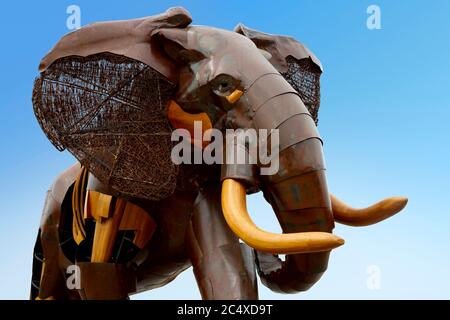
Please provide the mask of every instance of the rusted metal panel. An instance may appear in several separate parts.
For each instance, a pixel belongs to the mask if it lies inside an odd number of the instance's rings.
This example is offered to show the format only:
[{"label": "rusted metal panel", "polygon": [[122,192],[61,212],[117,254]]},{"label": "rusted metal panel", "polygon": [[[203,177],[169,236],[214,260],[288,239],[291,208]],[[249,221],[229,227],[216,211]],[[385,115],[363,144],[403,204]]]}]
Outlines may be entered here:
[{"label": "rusted metal panel", "polygon": [[126,299],[129,294],[136,291],[136,276],[132,269],[128,268],[123,264],[107,263],[99,263],[81,262],[76,264],[80,269],[80,285],[81,283],[80,295],[83,299],[94,300],[99,300]]},{"label": "rusted metal panel", "polygon": [[114,54],[121,55],[140,61],[155,69],[171,80],[176,81],[178,77],[178,69],[175,64],[162,54],[160,49],[153,42],[149,41],[149,36],[155,29],[162,28],[166,28],[185,27],[191,23],[192,19],[188,11],[180,7],[167,10],[165,13],[155,16],[146,17],[137,19],[103,22],[90,24],[68,34],[62,38],[42,60],[39,66],[39,71],[43,72],[54,62],[62,57],[73,56],[85,57],[102,52],[109,52]]},{"label": "rusted metal panel", "polygon": [[188,236],[189,240],[189,252],[201,294],[204,299],[257,299],[257,286],[255,270],[252,261],[252,255],[248,248],[243,248],[235,234],[228,227],[221,212],[220,199],[220,189],[211,189],[200,193],[196,201],[195,211],[192,217],[192,225]]},{"label": "rusted metal panel", "polygon": [[290,92],[296,94],[298,93],[285,80],[284,82],[282,76],[278,73],[270,73],[264,75],[256,80],[249,88],[246,88],[245,95],[251,105],[252,110],[256,112],[264,103],[276,96]]},{"label": "rusted metal panel", "polygon": [[309,114],[298,114],[291,117],[284,122],[279,126],[279,148],[280,152],[289,147],[305,140],[313,138],[321,139],[318,131],[313,120]]},{"label": "rusted metal panel", "polygon": [[288,211],[307,208],[318,207],[331,207],[330,199],[327,190],[327,184],[324,170],[318,170],[298,176],[291,177],[271,186],[271,188],[275,202],[281,211]]},{"label": "rusted metal panel", "polygon": [[294,115],[299,114],[310,114],[298,95],[289,92],[284,94],[276,96],[269,100],[260,107],[254,116],[254,124],[257,129],[276,129],[285,121]]},{"label": "rusted metal panel", "polygon": [[278,163],[278,167],[279,169],[277,173],[273,175],[265,177],[270,183],[276,183],[288,178],[304,174],[308,172],[320,170],[325,170],[325,163],[322,150],[322,142],[316,138],[312,138],[290,146],[279,153],[278,158],[274,157],[273,161]]},{"label": "rusted metal panel", "polygon": [[285,72],[287,68],[286,59],[289,55],[299,60],[306,58],[310,58],[322,72],[322,66],[319,60],[308,48],[292,37],[287,36],[270,34],[251,29],[240,23],[235,27],[235,31],[249,38],[256,44],[258,48],[265,50],[271,54],[270,62],[281,72]]}]

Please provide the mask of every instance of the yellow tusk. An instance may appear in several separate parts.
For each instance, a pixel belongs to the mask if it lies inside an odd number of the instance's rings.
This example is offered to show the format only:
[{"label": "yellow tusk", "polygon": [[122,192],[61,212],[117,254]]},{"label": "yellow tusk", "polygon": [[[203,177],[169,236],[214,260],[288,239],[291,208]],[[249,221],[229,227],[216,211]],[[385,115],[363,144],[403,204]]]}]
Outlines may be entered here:
[{"label": "yellow tusk", "polygon": [[227,101],[232,104],[233,104],[239,100],[243,94],[243,91],[237,89],[230,94],[231,95],[226,96]]},{"label": "yellow tusk", "polygon": [[394,215],[403,209],[409,200],[405,197],[393,197],[385,199],[369,207],[361,209],[356,209],[349,206],[332,195],[330,193],[330,196],[334,218],[337,222],[352,226],[365,226],[377,223]]},{"label": "yellow tusk", "polygon": [[328,251],[344,244],[344,240],[330,233],[324,232],[309,232],[281,234],[271,233],[258,228],[251,219],[246,208],[246,192],[243,184],[233,179],[224,179],[222,186],[222,208],[225,219],[232,231],[240,238],[251,247],[257,250],[274,254],[310,253],[315,252]]},{"label": "yellow tusk", "polygon": [[170,99],[168,107],[168,118],[174,128],[181,129],[185,129],[189,131],[191,138],[191,143],[200,148],[205,148],[209,143],[206,139],[196,140],[192,138],[195,137],[194,130],[194,123],[199,120],[202,124],[202,137],[204,137],[206,131],[212,128],[212,124],[210,119],[208,115],[204,112],[196,114],[191,114],[186,112],[174,101]]},{"label": "yellow tusk", "polygon": [[41,298],[38,296],[34,299],[37,300],[54,300],[56,299],[52,296],[47,297],[45,298]]}]

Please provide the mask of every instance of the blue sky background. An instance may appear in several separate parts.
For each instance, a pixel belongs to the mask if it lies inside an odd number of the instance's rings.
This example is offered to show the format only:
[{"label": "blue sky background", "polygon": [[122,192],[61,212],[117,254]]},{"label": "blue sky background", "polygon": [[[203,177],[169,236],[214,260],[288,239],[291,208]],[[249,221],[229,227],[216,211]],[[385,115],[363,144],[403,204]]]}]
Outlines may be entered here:
[{"label": "blue sky background", "polygon": [[[364,206],[390,195],[407,195],[410,200],[406,209],[397,216],[372,227],[358,228],[337,225],[335,232],[346,240],[346,244],[332,253],[328,271],[317,285],[305,293],[290,295],[274,294],[260,284],[260,297],[264,299],[288,299],[353,298],[357,299],[450,298],[450,212],[448,203],[450,187],[449,151],[450,93],[450,1],[258,1],[253,4],[248,1],[40,1],[31,2],[17,1],[1,2],[0,27],[2,48],[0,52],[0,216],[0,299],[28,299],[33,247],[43,205],[45,192],[58,173],[75,161],[68,152],[59,153],[44,136],[32,112],[31,92],[39,61],[66,31],[67,5],[80,5],[82,25],[96,21],[134,18],[164,12],[169,6],[182,5],[190,11],[195,23],[230,29],[240,22],[252,28],[271,33],[292,35],[305,44],[320,58],[324,67],[319,128],[324,141],[330,191],[353,206]],[[192,272],[188,270],[168,286],[134,297],[145,299],[200,299]],[[278,231],[278,226],[271,210],[259,194],[251,197],[249,208],[257,224],[269,230]],[[366,26],[367,8],[372,3],[381,7],[382,29],[369,31]],[[366,270],[371,264],[379,267],[382,286],[377,290],[370,290],[366,285],[369,275]]]}]

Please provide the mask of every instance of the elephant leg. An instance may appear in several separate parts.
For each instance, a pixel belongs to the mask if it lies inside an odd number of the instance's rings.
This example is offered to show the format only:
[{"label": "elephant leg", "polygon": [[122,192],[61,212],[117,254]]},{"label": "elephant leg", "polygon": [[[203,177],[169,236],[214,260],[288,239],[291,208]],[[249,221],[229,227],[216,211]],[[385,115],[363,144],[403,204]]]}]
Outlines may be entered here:
[{"label": "elephant leg", "polygon": [[244,244],[240,244],[239,240],[226,223],[221,210],[220,189],[211,189],[200,192],[196,200],[194,211],[187,233],[187,243],[188,253],[192,263],[195,276],[203,299],[240,299],[245,300],[258,298],[257,283],[252,250]]},{"label": "elephant leg", "polygon": [[[41,224],[35,246],[33,252],[33,262],[32,277],[30,299],[34,300],[36,299],[40,300],[53,299],[59,300],[72,299],[80,299],[76,291],[68,289],[64,272],[71,263],[64,257],[60,246],[59,231],[60,219],[62,214],[61,209],[61,202],[60,198],[55,196],[57,190],[48,190],[43,212]],[[65,192],[61,192],[62,198]]]},{"label": "elephant leg", "polygon": [[62,274],[61,274],[58,262],[56,258],[45,259],[41,243],[41,232],[39,231],[33,253],[33,261],[32,276],[30,296],[30,300],[44,300],[63,299],[67,299],[67,289],[65,285],[65,280]]}]

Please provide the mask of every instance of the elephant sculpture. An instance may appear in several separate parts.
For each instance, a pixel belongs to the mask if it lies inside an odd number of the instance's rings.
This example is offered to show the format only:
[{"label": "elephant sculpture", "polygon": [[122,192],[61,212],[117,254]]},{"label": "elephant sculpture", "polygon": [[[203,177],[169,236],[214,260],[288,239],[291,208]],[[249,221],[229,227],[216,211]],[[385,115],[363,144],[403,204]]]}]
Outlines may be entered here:
[{"label": "elephant sculpture", "polygon": [[[257,274],[265,286],[279,293],[294,293],[307,290],[318,281],[327,268],[330,251],[345,242],[332,233],[335,222],[356,226],[373,224],[393,215],[406,205],[407,199],[402,197],[389,198],[365,209],[353,209],[328,193],[321,140],[316,127],[320,100],[319,78],[323,67],[311,51],[291,37],[270,35],[239,25],[232,31],[192,25],[189,13],[184,8],[172,8],[160,15],[131,20],[95,23],[65,35],[41,61],[33,92],[33,108],[42,130],[58,150],[68,149],[79,161],[59,176],[48,191],[34,252],[31,292],[31,299],[126,299],[132,294],[160,287],[175,279],[181,272],[192,266],[203,299],[258,299]],[[265,175],[260,174],[262,163],[174,163],[172,134],[177,128],[189,133],[195,132],[195,123],[200,123],[203,135],[215,129],[221,132],[231,129],[278,130],[277,172]],[[246,194],[261,191],[275,213],[282,230],[281,235],[265,231],[253,224],[246,208]],[[194,137],[191,152],[206,149],[211,141],[197,141]],[[247,142],[237,146],[249,153]],[[284,261],[278,254],[286,254]]]}]

